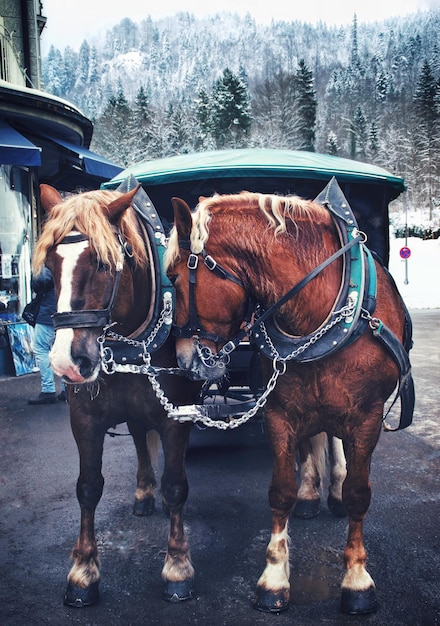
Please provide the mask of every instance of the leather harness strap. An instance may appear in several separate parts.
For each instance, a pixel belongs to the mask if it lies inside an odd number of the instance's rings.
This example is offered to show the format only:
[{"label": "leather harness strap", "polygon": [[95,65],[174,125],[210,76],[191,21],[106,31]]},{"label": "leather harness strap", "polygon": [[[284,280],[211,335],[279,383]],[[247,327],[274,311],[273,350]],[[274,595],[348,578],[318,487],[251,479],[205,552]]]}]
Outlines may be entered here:
[{"label": "leather harness strap", "polygon": [[[188,299],[189,315],[188,320],[184,326],[180,326],[174,325],[172,331],[173,335],[178,338],[189,338],[196,335],[197,337],[202,338],[218,343],[227,344],[227,340],[219,335],[214,333],[210,333],[203,328],[198,315],[196,301],[196,292],[197,271],[199,260],[199,256],[191,251],[187,263],[189,271],[189,290]],[[216,262],[214,258],[203,249],[199,254],[202,258],[206,267],[222,280],[230,280],[244,289],[244,286],[241,280]],[[189,240],[179,240],[179,247],[183,249],[190,250],[190,244]]]}]

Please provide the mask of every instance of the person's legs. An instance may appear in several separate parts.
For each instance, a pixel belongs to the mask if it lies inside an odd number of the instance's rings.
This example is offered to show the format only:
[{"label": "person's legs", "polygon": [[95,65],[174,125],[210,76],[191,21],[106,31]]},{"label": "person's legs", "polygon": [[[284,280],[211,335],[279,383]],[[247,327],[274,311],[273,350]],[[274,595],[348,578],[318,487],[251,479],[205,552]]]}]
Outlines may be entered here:
[{"label": "person's legs", "polygon": [[55,393],[56,389],[54,376],[49,357],[49,353],[54,340],[54,329],[50,326],[40,324],[36,324],[34,331],[34,352],[37,365],[40,369],[41,383],[41,391],[44,393]]},{"label": "person's legs", "polygon": [[56,391],[55,380],[49,357],[49,353],[53,343],[55,334],[53,327],[46,325],[36,324],[34,328],[34,352],[37,365],[40,371],[41,385],[41,392],[37,399],[33,400],[29,400],[29,404],[35,404],[56,402]]}]

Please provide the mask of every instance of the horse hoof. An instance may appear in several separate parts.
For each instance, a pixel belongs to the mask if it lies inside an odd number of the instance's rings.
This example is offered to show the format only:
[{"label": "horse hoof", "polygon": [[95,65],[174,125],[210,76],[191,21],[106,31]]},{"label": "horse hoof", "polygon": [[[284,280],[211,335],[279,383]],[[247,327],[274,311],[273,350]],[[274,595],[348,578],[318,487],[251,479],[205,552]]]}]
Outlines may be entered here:
[{"label": "horse hoof", "polygon": [[175,603],[186,601],[192,599],[192,595],[193,579],[188,579],[190,580],[176,582],[168,581],[166,585],[166,588],[163,594],[163,599],[168,602]]},{"label": "horse hoof", "polygon": [[133,514],[136,516],[151,516],[155,511],[155,501],[154,497],[150,497],[143,500],[135,500],[133,507]]},{"label": "horse hoof", "polygon": [[289,607],[289,603],[290,593],[288,589],[283,589],[277,592],[265,589],[257,589],[256,596],[253,601],[253,608],[261,612],[276,614],[286,611]]},{"label": "horse hoof", "polygon": [[63,599],[63,604],[70,607],[81,608],[93,605],[97,603],[99,599],[99,582],[92,583],[88,588],[82,588],[69,582]]},{"label": "horse hoof", "polygon": [[342,591],[340,607],[341,612],[352,615],[363,615],[376,612],[378,608],[378,604],[375,589],[372,587],[364,591],[356,591],[348,589],[343,589]]},{"label": "horse hoof", "polygon": [[347,512],[345,507],[342,501],[329,494],[327,500],[327,504],[330,511],[333,515],[337,517],[342,518],[347,516]]},{"label": "horse hoof", "polygon": [[302,500],[298,499],[294,508],[293,513],[294,517],[297,518],[308,519],[316,517],[319,513],[320,499],[306,500]]}]

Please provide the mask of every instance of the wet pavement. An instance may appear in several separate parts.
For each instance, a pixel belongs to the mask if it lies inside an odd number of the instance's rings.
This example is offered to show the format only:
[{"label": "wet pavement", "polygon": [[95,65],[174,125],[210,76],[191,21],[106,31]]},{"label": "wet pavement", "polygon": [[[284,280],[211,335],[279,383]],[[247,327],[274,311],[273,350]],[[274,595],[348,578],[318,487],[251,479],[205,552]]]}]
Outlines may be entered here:
[{"label": "wet pavement", "polygon": [[[373,458],[372,473],[373,498],[365,526],[368,568],[376,583],[380,609],[375,615],[355,618],[338,613],[340,581],[343,575],[342,555],[348,522],[332,517],[323,503],[320,515],[312,520],[290,520],[292,608],[280,616],[258,613],[250,607],[255,584],[264,566],[265,550],[270,534],[270,513],[266,497],[272,463],[260,424],[255,423],[230,433],[194,431],[187,461],[190,494],[186,508],[186,525],[196,572],[194,600],[180,604],[168,604],[161,599],[162,585],[160,577],[169,523],[160,509],[150,518],[138,518],[131,514],[135,486],[136,458],[131,437],[107,438],[104,455],[105,492],[97,510],[96,529],[102,565],[101,599],[98,605],[84,609],[67,608],[61,605],[71,550],[79,530],[79,509],[75,494],[79,458],[70,430],[67,404],[37,407],[27,406],[27,398],[38,394],[38,374],[19,377],[0,377],[0,625],[69,624],[94,625],[229,626],[346,624],[430,626],[440,624],[440,418],[439,413],[440,361],[440,310],[412,311],[415,343],[412,358],[417,397],[414,423],[408,430],[396,433],[383,433]],[[117,432],[127,432],[124,425]]]}]

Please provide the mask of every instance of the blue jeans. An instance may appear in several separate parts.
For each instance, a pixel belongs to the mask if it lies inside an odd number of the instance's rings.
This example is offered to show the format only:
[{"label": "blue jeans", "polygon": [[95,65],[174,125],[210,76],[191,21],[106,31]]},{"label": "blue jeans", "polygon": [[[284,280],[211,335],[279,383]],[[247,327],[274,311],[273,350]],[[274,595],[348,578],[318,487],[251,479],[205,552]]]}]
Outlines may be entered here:
[{"label": "blue jeans", "polygon": [[34,352],[37,365],[40,371],[41,383],[41,391],[44,393],[53,393],[56,391],[55,380],[49,357],[49,353],[55,338],[55,332],[53,326],[46,325],[37,323],[34,328]]}]

